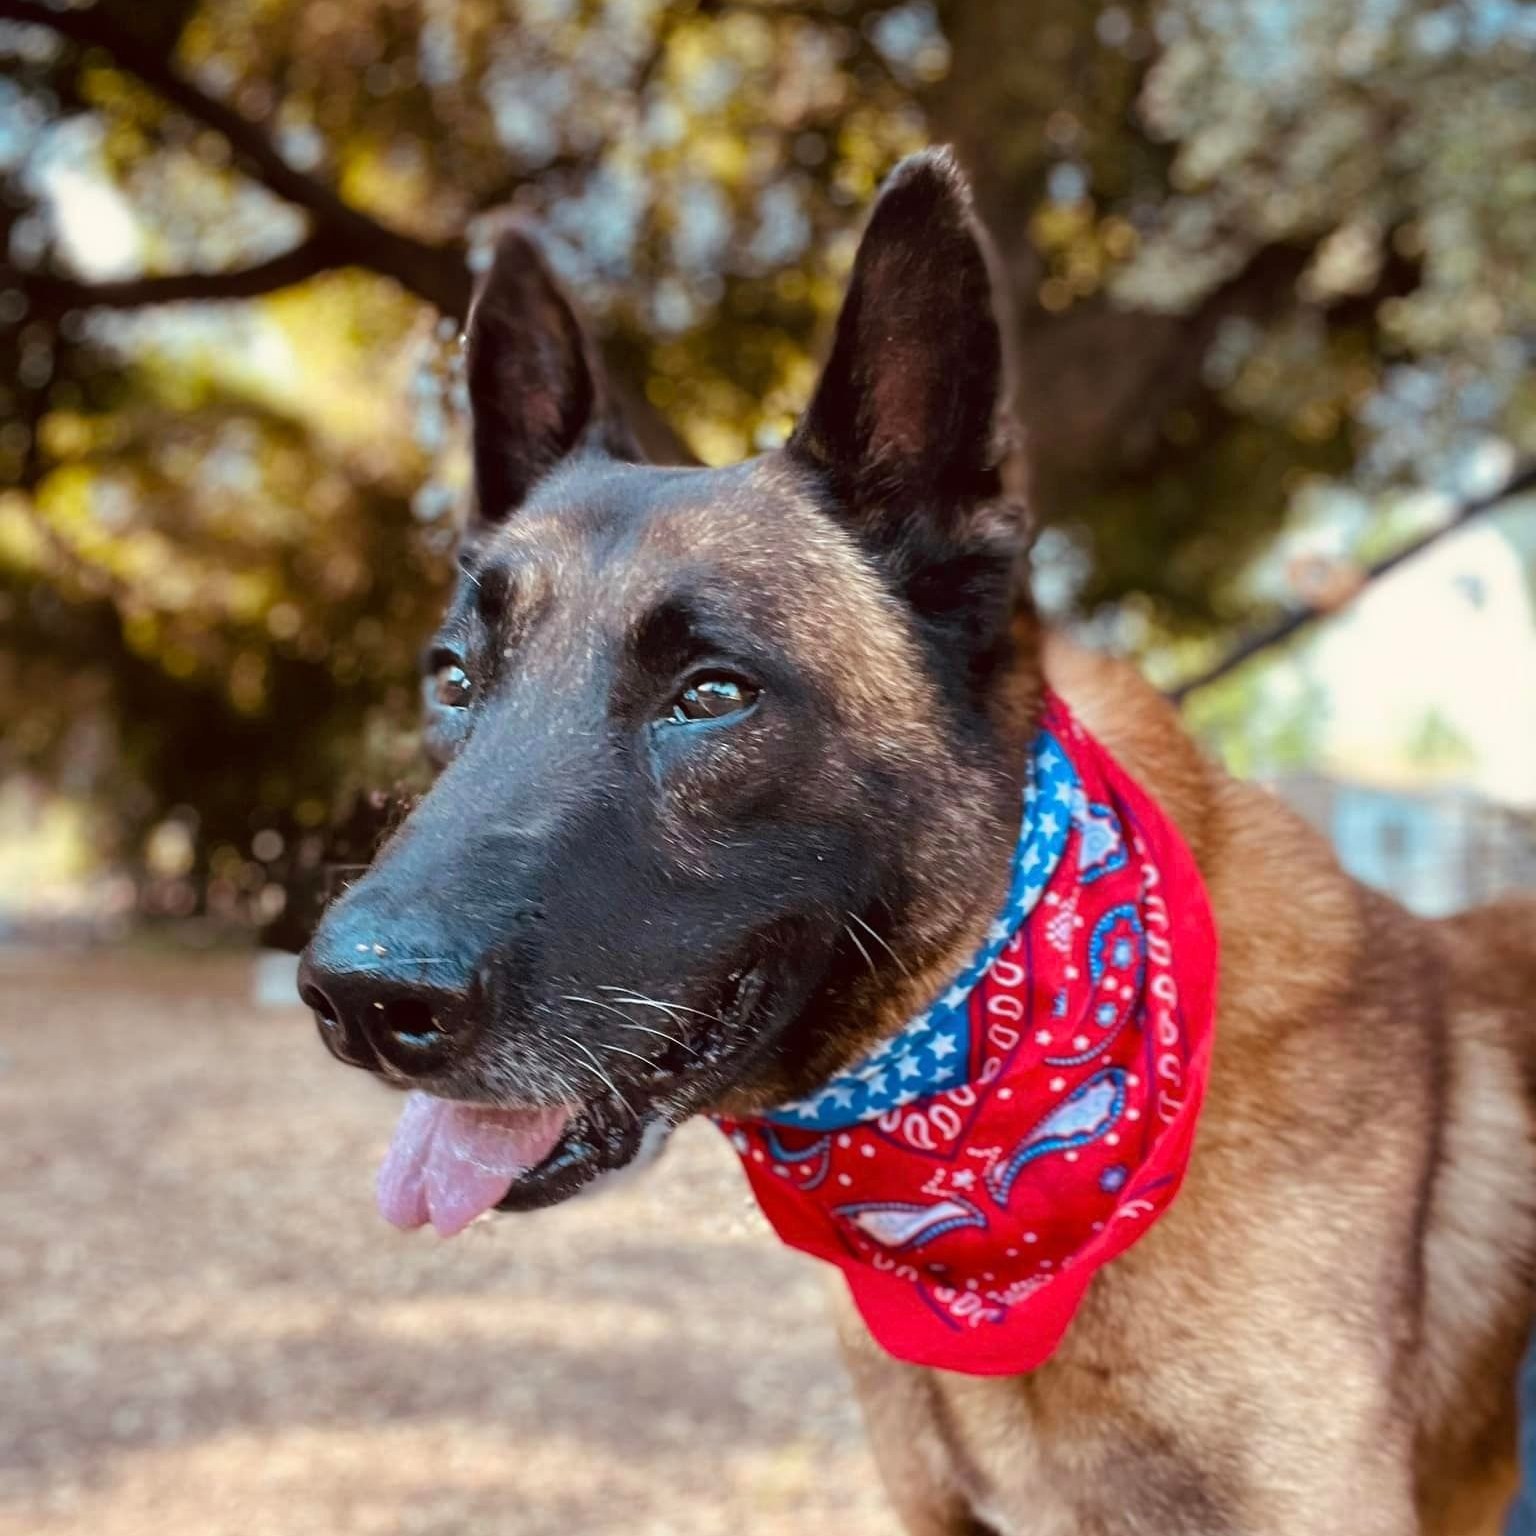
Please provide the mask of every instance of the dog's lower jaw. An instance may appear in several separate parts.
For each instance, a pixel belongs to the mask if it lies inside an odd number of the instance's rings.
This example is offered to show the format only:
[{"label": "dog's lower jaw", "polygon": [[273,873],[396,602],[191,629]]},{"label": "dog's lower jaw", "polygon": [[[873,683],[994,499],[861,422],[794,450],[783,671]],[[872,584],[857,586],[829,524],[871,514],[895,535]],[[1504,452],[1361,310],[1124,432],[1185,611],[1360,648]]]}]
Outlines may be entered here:
[{"label": "dog's lower jaw", "polygon": [[541,1164],[516,1178],[494,1209],[503,1212],[525,1212],[559,1204],[589,1189],[594,1183],[630,1167],[645,1154],[648,1140],[658,1129],[663,1140],[671,1127],[664,1117],[652,1109],[641,1113],[629,1108],[627,1119],[615,1106],[605,1103],[585,1108],[550,1155]]},{"label": "dog's lower jaw", "polygon": [[664,1118],[656,1118],[647,1122],[641,1132],[639,1149],[630,1161],[618,1167],[600,1170],[574,1193],[572,1199],[592,1199],[628,1186],[633,1180],[648,1170],[660,1159],[676,1127]]},{"label": "dog's lower jaw", "polygon": [[656,1160],[672,1131],[683,1121],[708,1110],[720,1093],[721,1081],[748,1072],[777,1036],[773,1022],[764,1022],[769,985],[762,964],[743,964],[729,973],[719,1016],[727,1027],[709,1046],[693,1052],[698,1064],[673,1090],[635,1104],[629,1097],[601,1098],[583,1109],[547,1160],[516,1179],[494,1209],[506,1213],[536,1210],[593,1191],[599,1184],[612,1189],[618,1177],[645,1169]]}]

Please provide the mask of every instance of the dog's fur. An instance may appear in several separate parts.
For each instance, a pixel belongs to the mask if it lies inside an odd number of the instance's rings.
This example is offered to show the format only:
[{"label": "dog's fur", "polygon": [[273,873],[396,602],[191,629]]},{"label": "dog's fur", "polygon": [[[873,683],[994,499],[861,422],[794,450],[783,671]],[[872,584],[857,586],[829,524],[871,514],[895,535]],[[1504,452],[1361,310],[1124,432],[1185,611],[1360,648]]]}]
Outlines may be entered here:
[{"label": "dog's fur", "polygon": [[1263,791],[1227,778],[1189,743],[1168,706],[1129,670],[1051,643],[1046,676],[1182,828],[1206,877],[1223,942],[1217,1061],[1188,1184],[1162,1225],[1098,1276],[1058,1355],[1028,1378],[993,1383],[911,1370],[882,1357],[852,1318],[841,1329],[886,1476],[912,1531],[950,1536],[977,1514],[1000,1533],[1454,1533],[1495,1532],[1514,1484],[1514,1379],[1531,1312],[1536,1156],[1532,1141],[1534,908],[1514,902],[1444,923],[1423,922],[1343,876],[1325,843]]},{"label": "dog's fur", "polygon": [[[904,164],[876,204],[822,384],[787,448],[730,471],[639,467],[578,321],[526,233],[504,237],[469,326],[469,377],[481,514],[465,540],[464,577],[430,666],[463,665],[475,688],[468,707],[433,706],[429,737],[445,771],[374,868],[331,913],[310,951],[308,976],[345,962],[363,928],[458,966],[478,1012],[469,1044],[426,1085],[449,1097],[530,1104],[568,1096],[579,1047],[620,1094],[670,1123],[703,1107],[750,1113],[808,1089],[924,1005],[966,961],[1000,903],[1028,737],[1047,680],[1182,829],[1207,882],[1223,944],[1216,1063],[1186,1189],[1162,1223],[1098,1276],[1055,1358],[1020,1379],[972,1378],[903,1366],[880,1353],[839,1294],[840,1330],[885,1479],[913,1536],[1469,1535],[1494,1531],[1513,1484],[1515,1368],[1531,1317],[1536,1244],[1536,907],[1512,903],[1432,924],[1346,878],[1324,842],[1265,792],[1230,780],[1185,737],[1174,711],[1130,669],[1041,634],[1018,572],[1024,535],[1011,480],[1003,357],[983,246],[960,175],[942,154]],[[665,705],[698,668],[747,677],[761,702],[731,725],[670,726]],[[686,1032],[687,1058],[647,1041],[645,1025]],[[570,1192],[532,1180],[526,1206]]]}]

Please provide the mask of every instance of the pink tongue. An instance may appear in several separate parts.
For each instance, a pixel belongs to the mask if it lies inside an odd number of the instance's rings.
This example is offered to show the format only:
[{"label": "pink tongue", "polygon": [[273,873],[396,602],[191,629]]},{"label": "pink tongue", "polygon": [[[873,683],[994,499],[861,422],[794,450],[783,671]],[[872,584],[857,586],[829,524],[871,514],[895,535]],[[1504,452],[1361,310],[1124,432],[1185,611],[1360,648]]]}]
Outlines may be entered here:
[{"label": "pink tongue", "polygon": [[516,1176],[537,1165],[553,1150],[571,1117],[570,1108],[490,1109],[449,1102],[415,1090],[409,1094],[377,1181],[378,1207],[385,1219],[405,1231],[431,1223],[442,1237],[453,1236],[504,1198]]}]

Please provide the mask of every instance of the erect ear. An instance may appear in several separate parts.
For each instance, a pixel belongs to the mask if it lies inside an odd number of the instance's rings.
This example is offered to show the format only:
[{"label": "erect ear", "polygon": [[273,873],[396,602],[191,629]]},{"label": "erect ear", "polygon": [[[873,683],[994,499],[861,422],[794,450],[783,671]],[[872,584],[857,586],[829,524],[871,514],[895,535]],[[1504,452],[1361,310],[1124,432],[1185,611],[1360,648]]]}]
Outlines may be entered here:
[{"label": "erect ear", "polygon": [[640,455],[614,408],[592,341],[529,228],[512,221],[498,235],[492,259],[474,298],[466,327],[467,374],[478,521],[501,522],[518,508],[537,481],[565,457],[581,447],[632,460]]},{"label": "erect ear", "polygon": [[901,161],[881,190],[862,239],[828,360],[811,403],[790,440],[789,451],[828,473],[854,513],[996,495],[999,488],[1005,384],[1003,351],[986,254],[965,178],[948,150],[930,150]]}]

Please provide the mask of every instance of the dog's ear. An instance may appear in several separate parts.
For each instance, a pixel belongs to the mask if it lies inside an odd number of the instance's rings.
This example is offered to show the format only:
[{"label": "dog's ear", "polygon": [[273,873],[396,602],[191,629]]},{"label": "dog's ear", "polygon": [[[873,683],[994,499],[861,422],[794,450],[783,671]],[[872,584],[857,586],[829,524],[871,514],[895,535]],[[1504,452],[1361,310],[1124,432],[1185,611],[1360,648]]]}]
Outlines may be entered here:
[{"label": "dog's ear", "polygon": [[997,494],[1004,445],[1004,353],[982,232],[973,213],[968,185],[949,150],[930,150],[901,161],[881,190],[861,241],[830,354],[815,393],[789,444],[790,452],[830,475],[840,500],[862,521],[885,519],[918,505],[939,507]]},{"label": "dog's ear", "polygon": [[471,518],[482,524],[499,523],[516,511],[536,482],[565,457],[581,447],[632,460],[641,456],[612,403],[594,344],[531,231],[520,223],[508,222],[498,236],[492,258],[472,304],[466,328],[466,380],[471,413],[476,509]]},{"label": "dog's ear", "polygon": [[895,169],[879,195],[860,245],[829,358],[810,404],[786,447],[790,455],[815,471],[827,486],[833,515],[846,519],[879,560],[894,589],[905,598],[942,653],[952,658],[978,696],[984,695],[1011,640],[1011,618],[1022,596],[1021,557],[1027,533],[1007,402],[1005,355],[984,236],[975,218],[966,181],[947,149],[910,156]]}]

